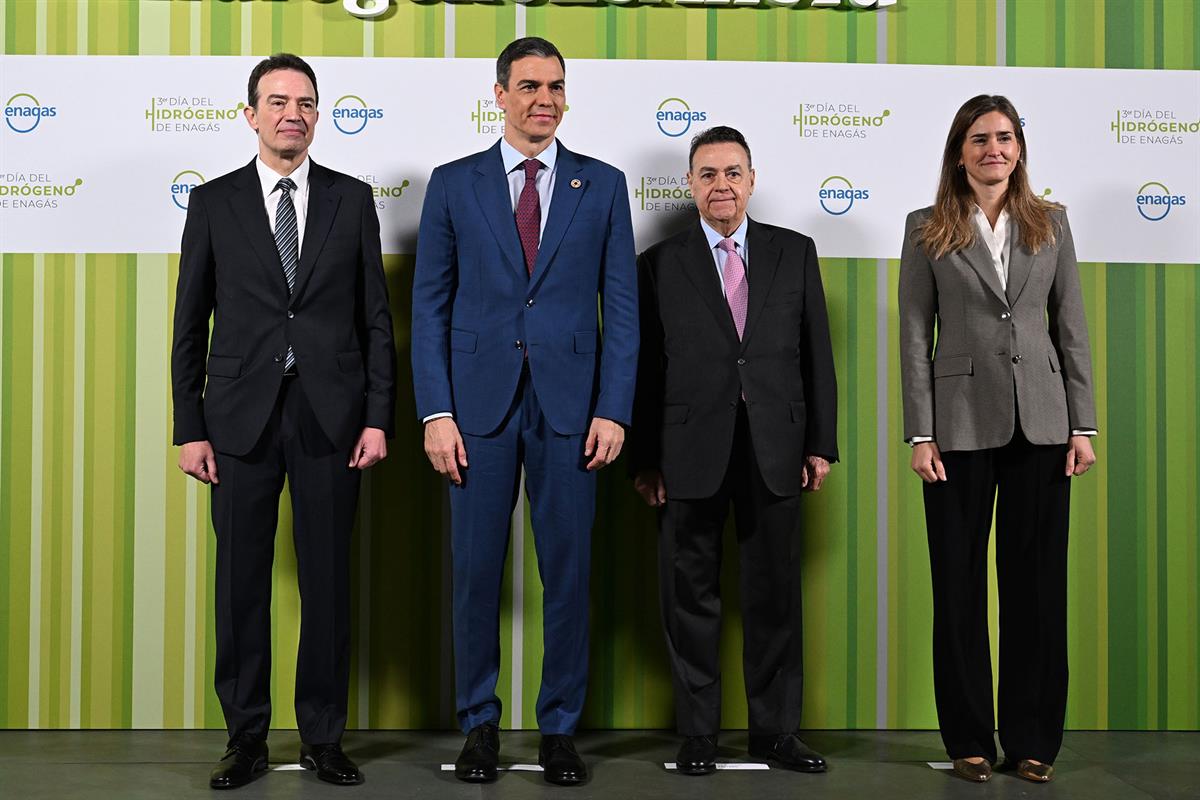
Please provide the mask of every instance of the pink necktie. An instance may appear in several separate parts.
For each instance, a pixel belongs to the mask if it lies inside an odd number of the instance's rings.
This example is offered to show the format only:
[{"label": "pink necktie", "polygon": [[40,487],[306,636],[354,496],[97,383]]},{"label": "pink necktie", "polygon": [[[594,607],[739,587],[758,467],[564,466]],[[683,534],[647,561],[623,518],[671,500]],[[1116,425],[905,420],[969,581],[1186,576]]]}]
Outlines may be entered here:
[{"label": "pink necktie", "polygon": [[736,250],[734,241],[727,237],[718,243],[717,247],[727,253],[723,270],[723,281],[727,303],[728,303],[739,339],[742,339],[747,315],[748,293],[744,262]]},{"label": "pink necktie", "polygon": [[538,171],[543,165],[538,159],[528,159],[522,163],[525,174],[525,182],[519,197],[515,213],[517,228],[525,259],[528,274],[532,276],[537,256],[540,236],[540,218],[541,214],[539,197],[536,186],[536,178]]}]

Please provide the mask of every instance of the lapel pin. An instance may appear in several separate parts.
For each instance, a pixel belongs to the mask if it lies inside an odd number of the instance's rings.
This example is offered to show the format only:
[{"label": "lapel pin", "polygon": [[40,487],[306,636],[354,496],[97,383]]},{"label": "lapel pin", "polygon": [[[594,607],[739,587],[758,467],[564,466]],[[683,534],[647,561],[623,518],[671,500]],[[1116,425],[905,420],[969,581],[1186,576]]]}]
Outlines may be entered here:
[{"label": "lapel pin", "polygon": [[570,183],[571,187],[576,189],[580,188],[582,184],[581,180],[577,179],[572,179]]}]

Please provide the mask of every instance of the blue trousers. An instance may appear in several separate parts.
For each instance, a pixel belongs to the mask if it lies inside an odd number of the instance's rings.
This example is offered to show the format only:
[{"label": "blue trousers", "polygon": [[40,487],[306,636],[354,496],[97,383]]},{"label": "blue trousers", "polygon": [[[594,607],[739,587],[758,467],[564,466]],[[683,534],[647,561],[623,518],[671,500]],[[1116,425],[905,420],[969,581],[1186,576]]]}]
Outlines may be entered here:
[{"label": "blue trousers", "polygon": [[542,734],[572,734],[578,722],[587,689],[590,541],[595,506],[596,476],[585,469],[585,435],[558,435],[545,420],[528,370],[524,371],[512,409],[498,430],[486,436],[463,435],[468,462],[462,486],[450,486],[453,569],[453,613],[457,718],[464,733],[483,722],[500,722],[502,706],[496,691],[500,661],[499,633],[502,577],[522,465],[530,508],[539,571],[543,586],[543,627],[544,653],[541,686],[535,710]]}]

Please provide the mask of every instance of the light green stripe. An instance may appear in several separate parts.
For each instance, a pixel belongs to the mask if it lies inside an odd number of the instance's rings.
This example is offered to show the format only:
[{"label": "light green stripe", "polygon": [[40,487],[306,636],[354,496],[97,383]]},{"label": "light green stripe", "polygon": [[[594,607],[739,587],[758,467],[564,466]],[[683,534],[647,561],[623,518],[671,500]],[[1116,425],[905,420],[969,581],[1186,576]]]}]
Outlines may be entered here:
[{"label": "light green stripe", "polygon": [[163,434],[167,427],[167,407],[163,402],[162,386],[169,384],[166,359],[162,358],[163,344],[167,342],[167,310],[162,301],[167,292],[167,260],[165,256],[142,256],[138,258],[136,332],[133,343],[158,343],[157,347],[137,346],[135,394],[137,427],[133,436],[136,456],[134,474],[134,539],[132,679],[137,689],[137,701],[133,708],[132,721],[134,728],[161,728],[163,717],[164,655],[162,638],[165,622],[166,587],[165,582],[165,474],[162,468]]},{"label": "light green stripe", "polygon": [[[44,537],[43,502],[43,486],[45,463],[45,336],[46,332],[45,307],[45,257],[39,254],[33,256],[32,329],[31,434],[31,443],[29,465],[30,472],[29,575],[29,634],[28,727],[33,728],[41,727],[42,626],[43,542]],[[39,9],[39,30],[44,34],[44,7]]]},{"label": "light green stripe", "polygon": [[175,4],[158,0],[140,0],[140,8],[137,52],[141,55],[169,55],[171,51],[171,7]]}]

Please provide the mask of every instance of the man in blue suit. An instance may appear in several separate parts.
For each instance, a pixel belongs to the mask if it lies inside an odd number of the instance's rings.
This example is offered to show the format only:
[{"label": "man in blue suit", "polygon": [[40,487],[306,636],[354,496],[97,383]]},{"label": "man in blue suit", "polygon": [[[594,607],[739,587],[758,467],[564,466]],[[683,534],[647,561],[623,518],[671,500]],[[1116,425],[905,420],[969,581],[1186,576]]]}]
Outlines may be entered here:
[{"label": "man in blue suit", "polygon": [[626,181],[619,169],[570,151],[554,138],[565,107],[565,63],[555,45],[531,36],[511,43],[498,57],[495,97],[505,116],[505,136],[490,149],[438,167],[430,178],[420,224],[413,292],[412,354],[417,413],[425,427],[425,449],[434,467],[449,479],[452,523],[454,637],[458,720],[468,738],[456,763],[456,776],[472,783],[496,779],[501,704],[497,694],[501,580],[520,475],[523,466],[544,593],[544,663],[536,714],[542,738],[538,756],[547,781],[565,786],[585,782],[588,773],[571,740],[586,693],[590,538],[595,502],[595,471],[618,457],[631,418],[639,341],[636,265]]}]

